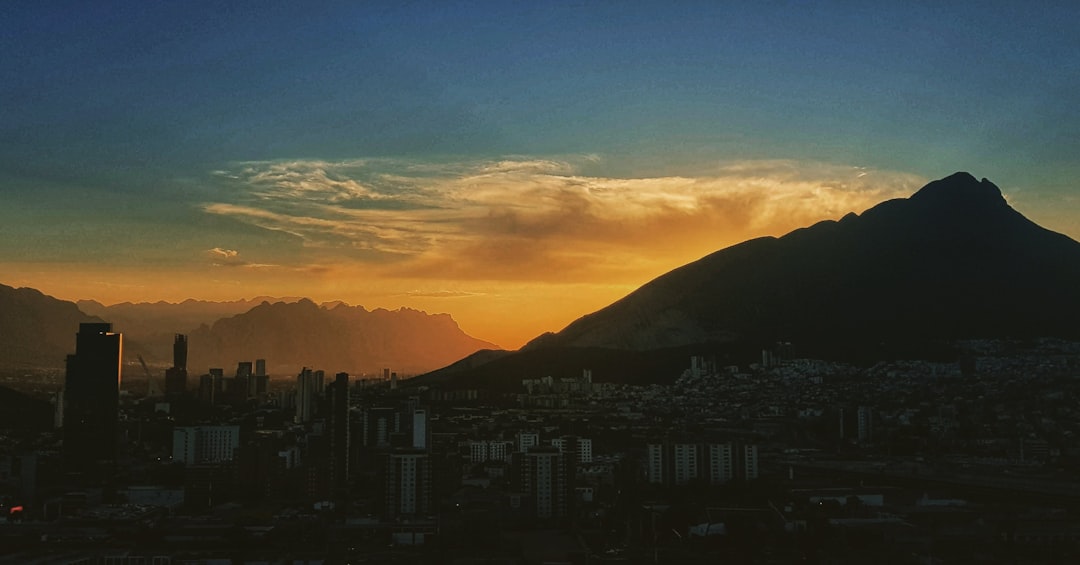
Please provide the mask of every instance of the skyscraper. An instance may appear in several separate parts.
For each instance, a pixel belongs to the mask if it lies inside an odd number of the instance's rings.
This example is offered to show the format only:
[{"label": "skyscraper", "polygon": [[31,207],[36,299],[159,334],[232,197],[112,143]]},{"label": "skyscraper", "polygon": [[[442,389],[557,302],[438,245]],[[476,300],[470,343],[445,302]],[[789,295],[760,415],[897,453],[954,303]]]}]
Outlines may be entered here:
[{"label": "skyscraper", "polygon": [[174,339],[173,350],[173,366],[166,370],[165,387],[167,396],[181,396],[185,394],[187,390],[187,336],[182,334],[176,334]]},{"label": "skyscraper", "polygon": [[122,333],[113,333],[110,323],[81,323],[76,338],[75,353],[67,356],[66,367],[64,409],[64,431],[63,452],[65,467],[68,471],[92,475],[102,467],[98,462],[109,465],[117,459],[119,395],[121,376]]},{"label": "skyscraper", "polygon": [[348,493],[350,442],[349,407],[349,374],[343,372],[337,374],[334,381],[327,387],[329,410],[331,480],[335,497],[340,500],[346,500]]},{"label": "skyscraper", "polygon": [[255,372],[249,386],[249,396],[260,397],[266,393],[268,388],[268,376],[266,372],[266,359],[255,359]]}]

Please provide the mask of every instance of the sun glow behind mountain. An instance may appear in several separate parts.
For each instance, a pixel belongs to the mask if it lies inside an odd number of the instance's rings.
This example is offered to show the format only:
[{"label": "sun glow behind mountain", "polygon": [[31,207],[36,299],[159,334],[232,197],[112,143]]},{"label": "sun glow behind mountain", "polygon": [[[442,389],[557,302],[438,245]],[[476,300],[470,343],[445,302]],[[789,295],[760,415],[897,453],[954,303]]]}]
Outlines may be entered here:
[{"label": "sun glow behind mountain", "polygon": [[[201,214],[234,222],[265,236],[242,243],[221,236],[219,247],[186,250],[176,266],[145,272],[138,263],[113,265],[99,277],[62,277],[67,266],[22,275],[14,283],[39,288],[63,298],[94,298],[105,302],[138,300],[229,299],[260,294],[299,295],[377,307],[406,306],[453,313],[467,331],[513,349],[541,332],[558,329],[582,313],[617,299],[650,278],[724,246],[761,235],[776,235],[821,219],[834,219],[891,197],[906,196],[924,182],[914,175],[817,164],[775,161],[729,163],[696,173],[616,178],[582,172],[600,159],[590,156],[573,160],[510,158],[494,161],[439,163],[393,160],[247,162],[207,175],[219,186],[213,195],[226,197],[198,203]],[[82,265],[78,272],[94,272],[94,266]]]},{"label": "sun glow behind mountain", "polygon": [[394,309],[403,306],[453,314],[469,334],[511,348],[610,302],[665,271],[733,243],[864,210],[883,199],[908,195],[929,179],[966,169],[996,180],[1016,207],[1043,225],[1074,236],[1080,233],[1078,113],[1077,3],[1051,3],[1039,9],[966,3],[835,5],[814,3],[525,5],[518,3],[350,3],[310,7],[285,3],[223,9],[217,2],[131,7],[119,3],[23,3],[6,8],[0,67],[0,283],[41,289],[62,298],[109,302],[292,296]]}]

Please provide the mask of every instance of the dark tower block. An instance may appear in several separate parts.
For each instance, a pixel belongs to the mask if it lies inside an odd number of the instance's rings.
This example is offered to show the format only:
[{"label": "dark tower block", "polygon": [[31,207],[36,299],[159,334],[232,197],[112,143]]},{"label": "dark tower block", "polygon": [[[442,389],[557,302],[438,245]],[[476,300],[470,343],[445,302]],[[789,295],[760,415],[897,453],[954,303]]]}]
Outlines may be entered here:
[{"label": "dark tower block", "polygon": [[112,332],[110,323],[81,323],[76,338],[76,353],[67,357],[65,382],[63,458],[67,472],[82,473],[85,477],[104,476],[117,460],[119,395],[121,374],[122,334]]},{"label": "dark tower block", "polygon": [[340,503],[348,499],[349,483],[350,430],[349,421],[349,375],[345,373],[338,373],[333,383],[326,387],[329,407],[330,448],[331,478],[335,498]]},{"label": "dark tower block", "polygon": [[176,333],[173,346],[173,366],[166,371],[166,395],[172,397],[185,395],[187,389],[187,357],[188,353],[187,344],[187,336]]}]

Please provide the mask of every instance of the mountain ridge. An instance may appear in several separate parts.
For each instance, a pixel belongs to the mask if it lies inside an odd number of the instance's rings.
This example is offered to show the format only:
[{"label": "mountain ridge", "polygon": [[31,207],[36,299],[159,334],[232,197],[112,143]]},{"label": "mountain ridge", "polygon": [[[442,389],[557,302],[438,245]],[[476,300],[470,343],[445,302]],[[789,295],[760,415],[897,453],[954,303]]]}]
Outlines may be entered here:
[{"label": "mountain ridge", "polygon": [[[1011,207],[993,182],[960,172],[927,184],[912,196],[884,201],[859,214],[850,213],[837,220],[825,220],[778,237],[758,237],[717,251],[656,278],[608,306],[577,319],[558,332],[544,334],[527,343],[517,354],[583,348],[639,352],[670,351],[707,343],[771,344],[780,341],[798,342],[810,351],[842,346],[851,352],[883,343],[933,343],[971,337],[1075,337],[1080,310],[1080,242],[1039,226]],[[513,355],[497,359],[505,373],[524,372],[524,367],[515,368]]]},{"label": "mountain ridge", "polygon": [[[257,297],[251,300],[217,302],[189,299],[181,302],[123,303],[107,306],[86,299],[76,303],[51,297],[31,288],[15,288],[0,284],[0,366],[7,368],[63,368],[66,355],[73,352],[79,323],[108,322],[125,337],[124,358],[130,364],[142,355],[150,365],[167,365],[171,362],[173,334],[189,334],[189,373],[200,374],[213,366],[231,370],[237,362],[266,358],[273,374],[293,374],[306,364],[331,371],[372,372],[388,366],[399,372],[419,373],[440,367],[477,350],[498,346],[466,335],[449,313],[432,314],[405,306],[394,310],[378,308],[371,311],[336,300],[319,305],[307,298]],[[92,315],[80,309],[80,305],[102,315]],[[305,354],[302,348],[308,348],[319,355]],[[297,324],[298,312],[305,324]]]},{"label": "mountain ridge", "polygon": [[[858,215],[848,215],[838,221],[827,220],[779,237],[758,238],[723,249],[657,278],[612,305],[577,320],[559,332],[530,342],[524,349],[553,344],[645,350],[752,333],[774,338],[803,337],[825,325],[848,333],[874,327],[880,319],[903,320],[902,331],[914,330],[915,321],[889,302],[919,308],[922,313],[949,320],[950,333],[923,327],[923,333],[938,338],[980,334],[977,324],[1001,333],[1009,325],[1024,335],[1041,325],[1058,333],[1066,327],[1061,315],[1041,324],[1003,296],[993,298],[986,289],[992,281],[999,291],[1030,292],[1026,299],[1049,311],[1045,286],[1053,287],[1053,297],[1075,309],[1080,303],[1063,290],[1063,280],[1080,283],[1080,244],[1067,237],[1038,226],[1010,207],[994,184],[962,172],[928,184],[909,198],[888,200]],[[878,319],[845,310],[845,303],[862,301],[873,311],[871,291],[882,293]],[[980,306],[1000,308],[1006,305],[1010,315],[1000,323],[979,314]],[[708,319],[692,314],[687,295],[713,308]],[[640,326],[645,315],[653,338],[628,333],[627,327]],[[979,322],[962,322],[947,314],[950,306]],[[719,292],[739,294],[738,303],[710,296]],[[602,327],[618,326],[621,337],[604,334]],[[936,292],[921,292],[931,279]],[[623,313],[617,324],[610,318],[612,311]],[[776,284],[779,276],[795,284]],[[1025,276],[1015,275],[1022,267],[1030,272]]]}]

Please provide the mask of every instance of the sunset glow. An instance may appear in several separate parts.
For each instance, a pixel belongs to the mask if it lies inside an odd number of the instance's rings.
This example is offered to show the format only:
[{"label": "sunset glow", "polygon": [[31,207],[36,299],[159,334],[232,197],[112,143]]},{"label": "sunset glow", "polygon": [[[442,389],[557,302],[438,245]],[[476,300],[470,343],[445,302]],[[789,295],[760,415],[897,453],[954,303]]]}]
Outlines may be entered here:
[{"label": "sunset glow", "polygon": [[59,298],[128,301],[232,300],[264,295],[451,313],[467,333],[511,349],[610,303],[656,276],[729,245],[857,212],[889,198],[908,196],[927,181],[962,169],[996,180],[1016,208],[1052,229],[1080,236],[1080,204],[1075,199],[1077,114],[1059,109],[1075,107],[1077,35],[1060,22],[1075,20],[1057,10],[986,13],[974,6],[936,9],[900,5],[864,13],[839,6],[756,6],[734,11],[717,6],[672,10],[667,4],[533,8],[495,4],[451,10],[440,4],[341,8],[312,13],[282,5],[260,7],[258,18],[205,5],[137,10],[97,3],[59,8],[25,4],[5,16],[14,32],[3,37],[0,161],[2,284],[34,287]]}]

